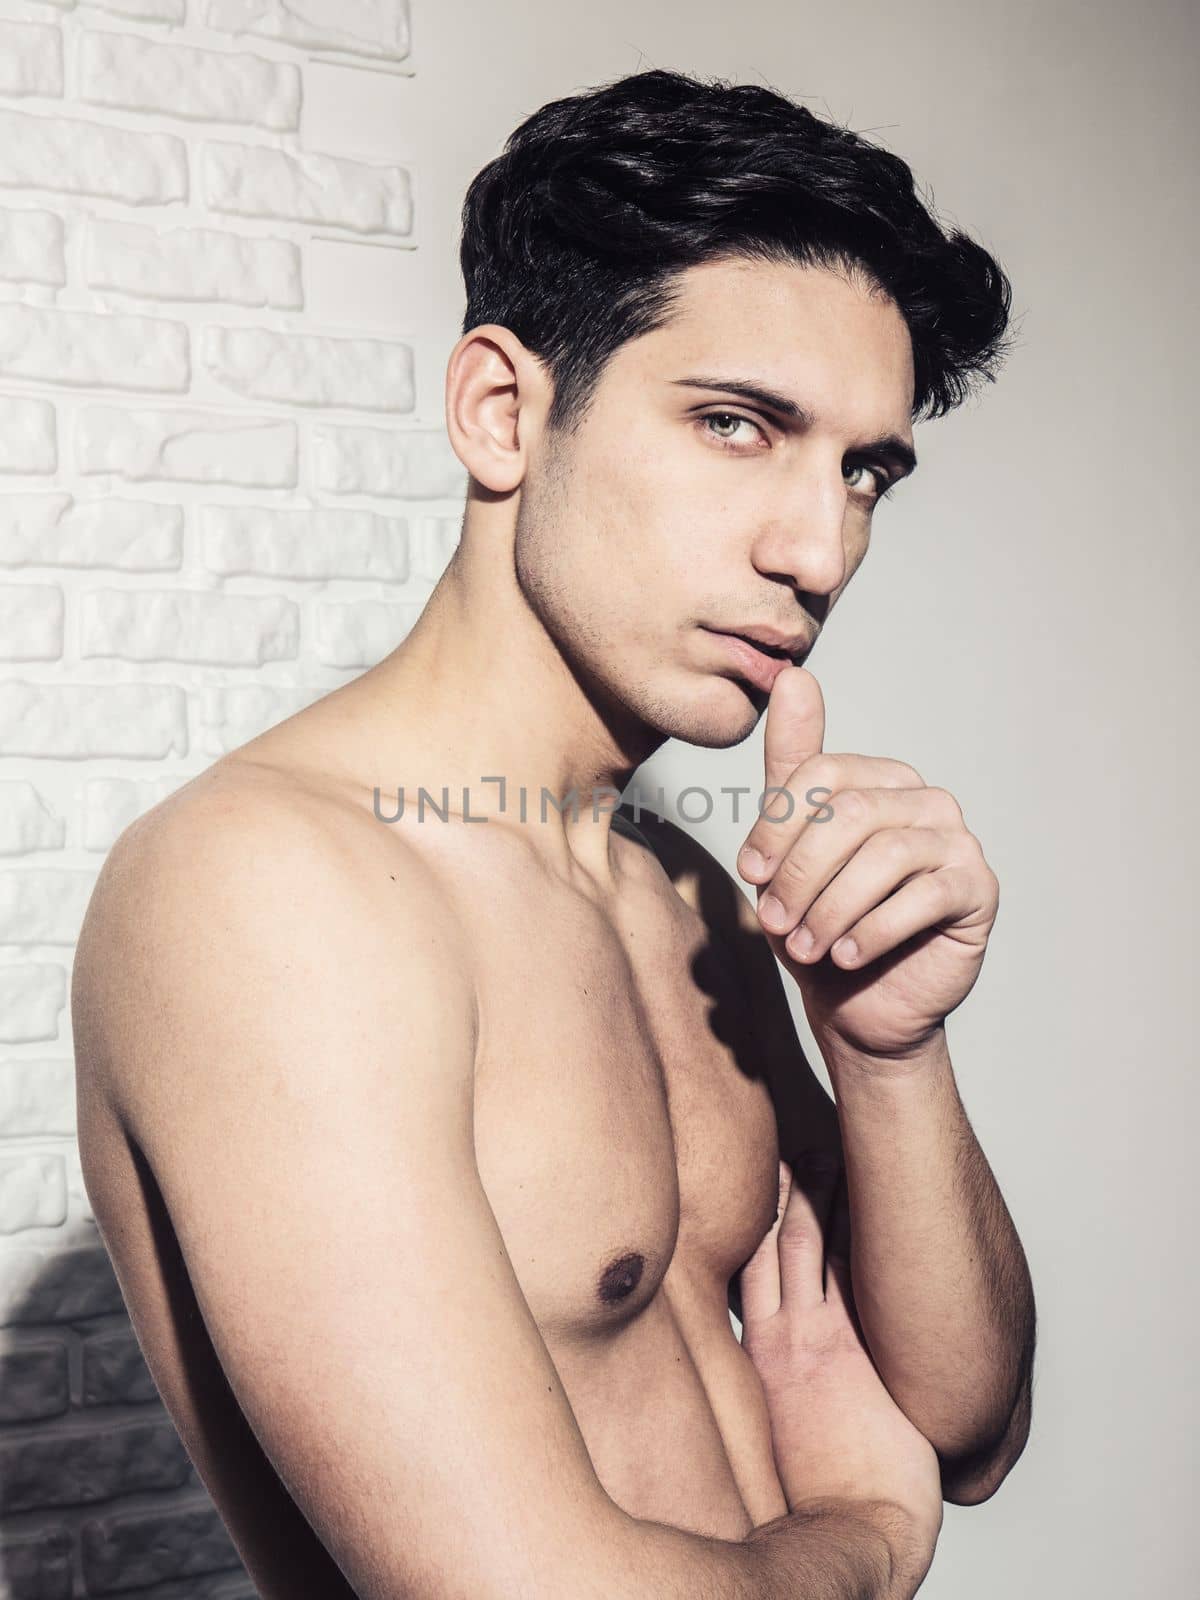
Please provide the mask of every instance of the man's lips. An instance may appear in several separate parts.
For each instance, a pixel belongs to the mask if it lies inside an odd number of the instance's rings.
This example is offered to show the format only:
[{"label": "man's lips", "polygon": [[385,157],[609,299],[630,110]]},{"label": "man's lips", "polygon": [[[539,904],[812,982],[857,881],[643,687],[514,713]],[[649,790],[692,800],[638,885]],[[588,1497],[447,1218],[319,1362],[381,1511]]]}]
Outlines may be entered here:
[{"label": "man's lips", "polygon": [[728,655],[742,670],[742,675],[757,687],[769,693],[780,672],[793,663],[793,655],[786,650],[766,645],[731,632],[707,629],[714,639],[721,641]]}]

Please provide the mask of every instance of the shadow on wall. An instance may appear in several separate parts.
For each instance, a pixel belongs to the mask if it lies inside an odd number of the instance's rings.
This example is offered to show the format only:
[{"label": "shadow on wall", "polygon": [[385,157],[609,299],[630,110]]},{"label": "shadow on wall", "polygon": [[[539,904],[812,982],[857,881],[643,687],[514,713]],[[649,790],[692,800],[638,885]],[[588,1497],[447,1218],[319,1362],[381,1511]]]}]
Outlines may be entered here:
[{"label": "shadow on wall", "polygon": [[75,1597],[137,1594],[141,1600],[256,1600],[255,1590],[156,1390],[127,1315],[118,1283],[102,1243],[55,1251],[26,1250],[28,1265],[9,1256],[0,1303],[0,1600],[71,1600]]}]

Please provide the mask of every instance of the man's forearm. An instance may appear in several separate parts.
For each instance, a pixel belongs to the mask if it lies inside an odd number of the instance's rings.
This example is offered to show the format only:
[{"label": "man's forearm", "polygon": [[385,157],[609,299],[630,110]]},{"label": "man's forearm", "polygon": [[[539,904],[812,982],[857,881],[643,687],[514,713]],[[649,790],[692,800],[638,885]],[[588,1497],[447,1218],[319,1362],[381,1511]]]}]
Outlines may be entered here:
[{"label": "man's forearm", "polygon": [[904,1062],[875,1061],[820,1039],[837,1102],[851,1213],[851,1266],[855,1303],[868,1347],[892,1397],[940,1453],[947,1499],[986,1499],[1020,1453],[1027,1433],[1035,1316],[1028,1266],[1011,1218],[960,1101],[943,1030],[920,1056]]},{"label": "man's forearm", "polygon": [[905,1600],[915,1593],[928,1566],[930,1552],[919,1550],[898,1529],[895,1507],[829,1504],[792,1513],[751,1531],[746,1543],[762,1558],[763,1571],[756,1597],[777,1594],[807,1600]]},{"label": "man's forearm", "polygon": [[829,1500],[810,1504],[751,1530],[742,1543],[713,1539],[661,1524],[630,1518],[631,1542],[620,1544],[620,1574],[610,1569],[603,1574],[604,1600],[774,1600],[911,1600],[928,1569],[933,1550],[915,1533],[910,1519],[895,1505],[883,1502]]}]

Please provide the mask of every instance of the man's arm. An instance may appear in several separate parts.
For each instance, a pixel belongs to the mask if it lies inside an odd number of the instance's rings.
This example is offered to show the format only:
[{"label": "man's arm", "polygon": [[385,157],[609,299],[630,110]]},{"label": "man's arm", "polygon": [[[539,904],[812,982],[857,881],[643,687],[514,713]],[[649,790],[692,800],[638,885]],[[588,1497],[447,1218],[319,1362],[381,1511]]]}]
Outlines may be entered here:
[{"label": "man's arm", "polygon": [[926,1052],[908,1063],[883,1065],[826,1047],[825,1054],[838,1106],[851,1214],[851,1258],[859,1316],[868,1346],[894,1400],[939,1451],[945,1496],[959,1504],[977,1504],[993,1494],[1025,1447],[1030,1425],[1036,1313],[1026,1259],[1007,1208],[961,1103],[943,1030]]},{"label": "man's arm", "polygon": [[807,1148],[836,1148],[845,1167],[851,1216],[851,1259],[855,1301],[868,1347],[894,1400],[939,1452],[945,1498],[957,1504],[976,1504],[992,1495],[1022,1452],[1029,1433],[1035,1317],[1028,1267],[1011,1219],[959,1099],[944,1038],[900,1076],[871,1074],[872,1063],[830,1051],[827,1064],[836,1099],[831,1101],[804,1055],[787,1002],[782,973],[750,900],[739,884],[696,840],[672,823],[643,815],[639,823],[678,889],[700,914],[741,976],[754,1043],[752,1066],[765,1075],[776,1107],[781,1157],[794,1166]]},{"label": "man's arm", "polygon": [[[344,831],[287,804],[260,799],[238,812],[195,801],[182,826],[143,819],[111,852],[87,913],[78,951],[82,1007],[106,1036],[91,1040],[95,1060],[119,1063],[108,1083],[166,1201],[205,1326],[236,1398],[277,1473],[362,1600],[526,1599],[897,1600],[916,1586],[900,1561],[906,1534],[889,1503],[841,1500],[803,1506],[737,1542],[699,1536],[625,1514],[601,1486],[558,1374],[517,1281],[476,1167],[473,1138],[474,989],[451,913],[421,864],[397,840],[394,861],[362,860]],[[97,1216],[106,1238],[122,1227],[119,1215]]]}]

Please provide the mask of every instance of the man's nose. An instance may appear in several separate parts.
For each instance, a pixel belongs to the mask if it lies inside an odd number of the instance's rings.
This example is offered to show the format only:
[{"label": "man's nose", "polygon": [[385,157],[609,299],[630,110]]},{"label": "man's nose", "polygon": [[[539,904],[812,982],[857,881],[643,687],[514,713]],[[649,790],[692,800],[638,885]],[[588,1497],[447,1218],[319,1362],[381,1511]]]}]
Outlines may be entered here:
[{"label": "man's nose", "polygon": [[844,533],[847,491],[839,466],[836,476],[825,471],[807,474],[804,481],[760,531],[754,542],[752,558],[757,569],[767,576],[786,578],[804,593],[830,595],[845,581],[847,560]]}]

